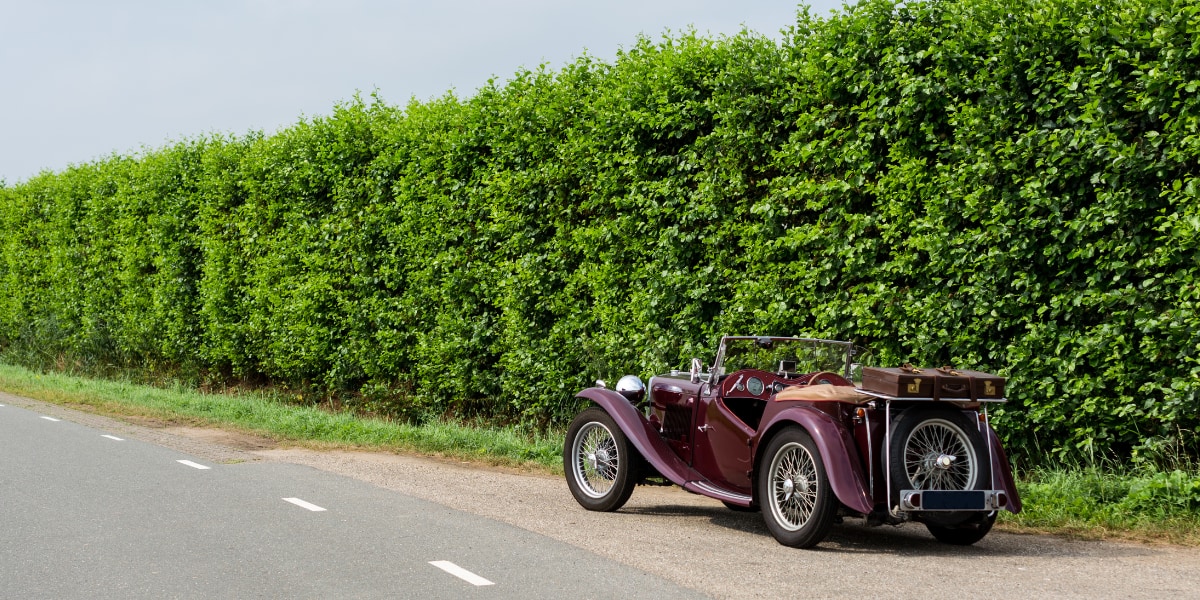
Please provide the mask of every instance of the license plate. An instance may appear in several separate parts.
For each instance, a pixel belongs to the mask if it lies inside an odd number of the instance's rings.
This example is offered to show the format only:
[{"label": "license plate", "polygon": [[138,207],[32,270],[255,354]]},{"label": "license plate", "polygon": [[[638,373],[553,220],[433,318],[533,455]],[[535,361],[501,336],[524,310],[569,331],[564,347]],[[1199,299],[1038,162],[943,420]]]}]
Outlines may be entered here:
[{"label": "license plate", "polygon": [[987,500],[987,492],[980,490],[961,490],[957,491],[943,490],[921,490],[921,510],[931,511],[944,510],[967,510],[980,511],[988,509]]}]

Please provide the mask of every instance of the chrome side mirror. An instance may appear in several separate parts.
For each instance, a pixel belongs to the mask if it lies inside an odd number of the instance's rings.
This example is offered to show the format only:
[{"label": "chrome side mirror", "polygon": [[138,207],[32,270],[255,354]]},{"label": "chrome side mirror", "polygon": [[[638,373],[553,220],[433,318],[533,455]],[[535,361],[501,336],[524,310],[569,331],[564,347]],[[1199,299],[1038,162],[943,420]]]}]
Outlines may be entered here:
[{"label": "chrome side mirror", "polygon": [[690,377],[690,381],[693,383],[699,383],[701,380],[701,376],[703,369],[703,364],[699,358],[691,358]]}]

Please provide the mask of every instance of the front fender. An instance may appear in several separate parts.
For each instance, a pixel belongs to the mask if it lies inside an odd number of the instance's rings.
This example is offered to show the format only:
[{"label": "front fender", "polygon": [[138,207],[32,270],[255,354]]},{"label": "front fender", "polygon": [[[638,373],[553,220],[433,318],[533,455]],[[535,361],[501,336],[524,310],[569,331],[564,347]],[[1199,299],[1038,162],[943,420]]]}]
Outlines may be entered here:
[{"label": "front fender", "polygon": [[[873,509],[871,497],[868,493],[866,481],[861,468],[858,452],[850,432],[828,414],[815,409],[801,406],[788,408],[774,415],[767,423],[760,425],[760,435],[753,440],[753,452],[757,466],[759,448],[776,430],[789,424],[797,424],[805,429],[817,445],[834,493],[838,500],[847,507],[863,514],[869,514]],[[759,471],[756,476],[763,475]]]},{"label": "front fender", "polygon": [[678,457],[653,426],[625,397],[614,391],[606,388],[591,387],[579,392],[576,397],[590,400],[603,408],[614,420],[644,459],[649,463],[663,476],[676,485],[684,486],[688,481],[701,479],[692,469]]}]

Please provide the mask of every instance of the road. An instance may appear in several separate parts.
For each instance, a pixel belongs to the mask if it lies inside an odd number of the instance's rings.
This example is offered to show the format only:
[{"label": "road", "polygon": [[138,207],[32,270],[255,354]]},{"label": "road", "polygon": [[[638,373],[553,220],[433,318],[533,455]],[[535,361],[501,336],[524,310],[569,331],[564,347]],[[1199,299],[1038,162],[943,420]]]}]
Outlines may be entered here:
[{"label": "road", "polygon": [[0,407],[0,598],[611,598],[696,598],[700,595],[661,578],[535,533],[323,470],[284,461],[228,458],[236,452],[186,440],[195,453],[136,439],[137,431],[114,423],[97,423],[94,416],[4,398]]},{"label": "road", "polygon": [[[174,462],[156,487],[142,484],[143,496],[167,485],[181,485],[184,493],[215,503],[220,492],[255,515],[251,534],[217,533],[226,526],[193,524],[180,535],[200,539],[213,535],[212,553],[237,550],[251,567],[207,567],[199,575],[186,571],[140,576],[141,586],[113,596],[146,597],[154,595],[149,583],[197,581],[169,595],[180,597],[222,596],[222,568],[265,582],[238,584],[262,597],[294,596],[280,591],[286,585],[304,597],[335,589],[337,597],[374,597],[383,588],[396,597],[472,596],[625,598],[637,593],[659,597],[687,597],[688,593],[720,598],[986,598],[1007,597],[1106,598],[1200,598],[1200,549],[1075,540],[995,531],[973,548],[940,545],[920,526],[865,528],[852,519],[834,529],[817,550],[801,551],[779,546],[767,533],[758,514],[734,513],[716,502],[669,487],[639,487],[625,508],[615,513],[591,513],[578,508],[560,478],[409,456],[277,448],[267,440],[211,429],[144,427],[1,394],[0,402],[48,425],[117,433],[169,459],[185,458],[214,467],[203,473]],[[0,587],[12,582],[10,524],[50,517],[55,512],[25,502],[19,510],[9,507],[10,444],[7,412],[0,414],[0,559]],[[113,551],[122,556],[98,563],[110,571],[128,571],[165,558],[137,555],[141,546],[157,536],[152,529],[132,532]],[[284,567],[270,571],[258,562],[280,544],[266,542],[297,529],[319,539],[289,554]],[[430,567],[431,560],[449,560],[495,582],[495,586],[473,587]],[[316,528],[310,520],[334,513],[311,513],[279,499],[292,496],[335,506],[343,523]],[[178,497],[153,512],[137,511],[146,522],[166,523],[184,510]],[[354,573],[353,581],[365,581],[373,574],[389,577],[393,587],[338,588],[341,573]],[[36,571],[36,563],[23,561],[28,590],[40,590],[55,569]],[[391,541],[423,522],[444,534],[432,539],[415,534],[402,545]],[[45,555],[61,549],[70,532],[55,529],[54,537],[37,545]],[[187,483],[193,478],[227,472],[214,489]],[[321,545],[348,528],[355,533],[328,550]],[[76,548],[75,563],[102,550]],[[150,479],[148,475],[121,475],[130,486]],[[63,491],[74,502],[87,502],[89,493]],[[23,442],[43,449],[47,444],[40,436]],[[96,458],[113,450],[93,443]],[[88,531],[92,544],[102,546],[100,533]],[[17,451],[21,461],[36,461],[29,452]],[[344,566],[326,566],[333,554]],[[61,564],[58,573],[70,573],[71,565]],[[62,418],[63,422],[47,422],[42,416]],[[76,471],[75,478],[97,477]]]}]

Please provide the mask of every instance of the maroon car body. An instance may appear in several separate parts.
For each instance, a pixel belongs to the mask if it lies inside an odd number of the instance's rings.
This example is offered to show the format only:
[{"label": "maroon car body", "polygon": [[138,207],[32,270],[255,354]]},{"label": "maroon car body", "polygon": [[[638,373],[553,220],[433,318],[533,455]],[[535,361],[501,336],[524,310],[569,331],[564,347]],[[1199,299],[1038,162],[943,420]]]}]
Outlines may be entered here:
[{"label": "maroon car body", "polygon": [[585,509],[607,511],[621,508],[637,483],[666,481],[720,501],[733,510],[762,510],[768,529],[783,544],[806,548],[819,543],[838,516],[862,517],[871,525],[911,520],[925,523],[936,538],[952,544],[972,544],[988,533],[998,510],[1019,511],[1021,506],[1007,458],[987,418],[988,401],[941,401],[930,398],[896,398],[853,387],[855,347],[850,342],[784,337],[734,336],[722,338],[713,365],[706,370],[696,358],[689,371],[676,371],[652,377],[647,386],[634,376],[625,376],[613,390],[602,382],[576,394],[595,403],[572,422],[564,447],[564,470],[573,495]]}]

